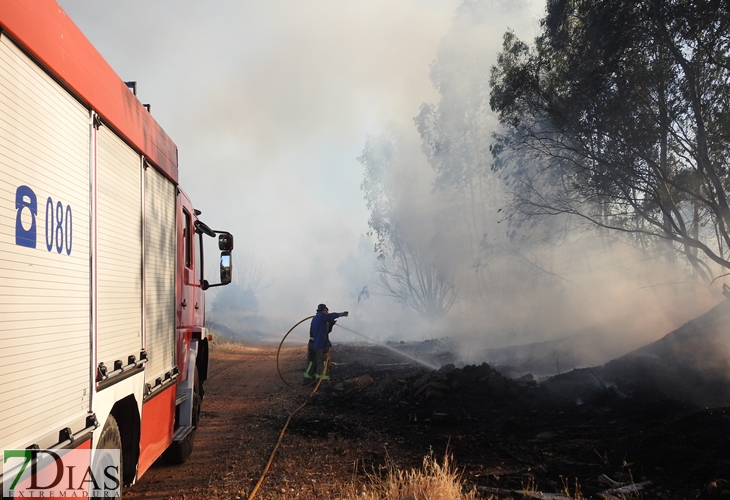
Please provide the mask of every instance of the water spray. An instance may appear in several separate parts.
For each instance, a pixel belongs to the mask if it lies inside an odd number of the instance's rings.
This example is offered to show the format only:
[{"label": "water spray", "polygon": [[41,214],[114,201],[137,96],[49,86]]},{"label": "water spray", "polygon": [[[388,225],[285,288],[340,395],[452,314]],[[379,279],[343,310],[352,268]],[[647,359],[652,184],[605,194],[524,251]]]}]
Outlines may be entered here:
[{"label": "water spray", "polygon": [[425,366],[434,370],[438,370],[439,367],[418,359],[418,358],[407,354],[380,341],[378,341],[360,333],[336,323],[335,325],[363,338],[374,343],[384,347],[396,353],[413,361],[418,364]]},{"label": "water spray", "polygon": [[[417,364],[422,365],[433,370],[438,370],[439,367],[426,362],[392,347],[380,341],[371,338],[351,329],[335,323],[334,325],[361,337],[369,341],[386,348],[402,356],[411,360]],[[281,372],[279,362],[280,352],[285,340],[292,331],[300,324],[314,317],[309,315],[292,326],[282,339],[278,347],[276,357],[277,371],[282,381],[288,386],[293,388],[295,387],[285,380]]]}]

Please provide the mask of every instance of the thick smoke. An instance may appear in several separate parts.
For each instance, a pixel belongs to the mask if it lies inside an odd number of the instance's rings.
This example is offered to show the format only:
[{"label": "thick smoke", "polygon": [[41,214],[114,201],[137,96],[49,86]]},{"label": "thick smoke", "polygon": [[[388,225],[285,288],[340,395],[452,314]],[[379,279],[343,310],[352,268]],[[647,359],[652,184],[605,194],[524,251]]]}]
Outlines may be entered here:
[{"label": "thick smoke", "polygon": [[[382,338],[416,340],[447,337],[463,362],[520,363],[543,374],[602,363],[651,342],[714,305],[719,300],[680,264],[653,258],[631,241],[584,227],[567,218],[543,219],[533,225],[509,223],[504,215],[511,196],[507,185],[491,169],[490,144],[499,124],[489,108],[489,74],[500,48],[501,37],[507,27],[530,32],[529,11],[527,3],[467,1],[458,10],[451,29],[443,39],[431,68],[431,79],[441,98],[436,103],[424,103],[414,121],[420,139],[414,142],[411,129],[391,129],[368,139],[363,155],[368,186],[376,172],[382,179],[380,203],[371,222],[391,236],[385,254],[402,244],[418,247],[421,263],[449,279],[457,292],[457,301],[439,321],[424,322],[404,317],[402,326],[363,323],[363,328],[380,332]],[[369,289],[378,290],[377,273],[368,282]],[[369,310],[368,318],[384,316]],[[522,349],[503,348],[536,344]]]},{"label": "thick smoke", "polygon": [[[382,260],[376,259],[377,234],[361,236],[356,248],[334,262],[327,254],[313,254],[304,273],[292,273],[262,294],[272,338],[293,324],[292,308],[311,315],[317,302],[326,302],[333,311],[349,310],[352,314],[341,323],[376,341],[418,341],[441,339],[461,362],[523,363],[526,367],[542,374],[602,363],[651,342],[712,306],[717,300],[679,266],[653,259],[627,241],[579,227],[568,219],[545,220],[533,227],[510,225],[505,216],[511,193],[501,178],[491,171],[490,144],[499,124],[489,108],[489,74],[499,52],[504,31],[511,28],[528,40],[537,26],[534,6],[524,2],[467,1],[461,5],[429,68],[437,99],[412,110],[413,121],[397,120],[367,137],[359,156],[362,167],[376,167],[389,224],[397,229],[399,242],[417,248],[424,264],[455,285],[456,301],[444,316],[427,318],[390,296],[382,281]],[[326,223],[314,229],[314,237],[331,243],[334,230]],[[362,337],[337,329],[333,338],[342,341],[363,341]],[[302,289],[317,297],[308,307],[300,307]],[[305,328],[294,338],[306,339]],[[385,261],[391,256],[386,244]],[[507,349],[531,344],[535,347]]]},{"label": "thick smoke", "polygon": [[[568,370],[570,358],[585,364],[598,363],[656,339],[709,307],[718,300],[678,267],[652,259],[630,244],[588,231],[565,230],[576,221],[558,220],[531,229],[512,227],[504,218],[510,192],[491,170],[490,144],[498,123],[489,107],[489,76],[508,28],[525,41],[536,36],[545,2],[537,0],[448,0],[348,3],[332,0],[313,3],[278,1],[215,3],[130,0],[123,3],[61,0],[61,4],[124,80],[137,80],[141,101],[152,103],[152,113],[180,147],[180,181],[210,226],[234,233],[237,253],[260,261],[266,274],[253,299],[244,282],[237,285],[247,305],[227,326],[236,329],[245,315],[262,337],[277,340],[297,321],[314,312],[317,303],[326,302],[333,311],[349,310],[352,314],[341,323],[378,341],[446,339],[464,362],[509,361],[510,353],[494,349],[562,339],[550,364]],[[360,185],[364,171],[360,158],[365,146],[384,136],[396,148],[387,185],[402,238],[419,251],[432,270],[455,285],[456,301],[441,319],[426,318],[386,295],[379,283],[376,235],[366,236],[368,212]],[[215,275],[215,246],[209,244],[207,269]],[[363,340],[347,332],[337,330],[334,340]],[[209,306],[227,289],[210,289]],[[249,265],[236,260],[236,270]]]}]

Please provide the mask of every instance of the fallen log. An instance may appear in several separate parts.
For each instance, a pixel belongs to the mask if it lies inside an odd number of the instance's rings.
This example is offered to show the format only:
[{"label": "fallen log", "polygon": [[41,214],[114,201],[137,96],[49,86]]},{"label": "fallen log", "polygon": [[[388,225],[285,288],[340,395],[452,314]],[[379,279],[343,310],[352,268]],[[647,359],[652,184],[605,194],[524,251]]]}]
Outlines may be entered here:
[{"label": "fallen log", "polygon": [[646,487],[651,485],[653,483],[650,481],[645,481],[640,483],[631,484],[615,488],[608,489],[598,493],[597,495],[605,500],[613,500],[618,495],[633,494],[637,494]]},{"label": "fallen log", "polygon": [[477,486],[477,491],[481,493],[486,493],[499,496],[498,497],[507,495],[512,496],[518,495],[524,498],[531,498],[541,500],[575,500],[572,498],[561,494],[527,490],[515,490],[495,488],[481,486]]},{"label": "fallen log", "polygon": [[618,488],[625,485],[622,483],[611,478],[605,474],[601,474],[598,479],[599,482],[606,485],[611,487],[612,488]]}]

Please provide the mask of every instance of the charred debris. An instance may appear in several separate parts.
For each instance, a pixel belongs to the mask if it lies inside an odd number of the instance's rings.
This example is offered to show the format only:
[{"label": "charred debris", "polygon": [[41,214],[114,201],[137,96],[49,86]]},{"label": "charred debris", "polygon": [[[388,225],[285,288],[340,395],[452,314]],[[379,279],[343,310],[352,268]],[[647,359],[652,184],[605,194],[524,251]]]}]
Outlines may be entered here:
[{"label": "charred debris", "polygon": [[[385,460],[395,447],[413,458],[415,465],[426,453],[448,450],[465,473],[464,480],[487,495],[507,498],[521,495],[573,491],[572,495],[597,498],[624,498],[639,495],[643,498],[730,498],[730,385],[727,380],[727,357],[720,352],[730,336],[730,300],[654,343],[598,367],[583,368],[538,380],[529,374],[509,379],[487,363],[457,367],[444,342],[396,343],[387,348],[374,345],[336,345],[333,350],[332,383],[323,386],[313,400],[311,415],[292,429],[303,435],[337,436],[357,440],[382,439],[384,454],[370,456],[371,463]],[[434,370],[397,357],[392,347],[404,349],[442,367]],[[309,425],[307,418],[318,423]]]}]

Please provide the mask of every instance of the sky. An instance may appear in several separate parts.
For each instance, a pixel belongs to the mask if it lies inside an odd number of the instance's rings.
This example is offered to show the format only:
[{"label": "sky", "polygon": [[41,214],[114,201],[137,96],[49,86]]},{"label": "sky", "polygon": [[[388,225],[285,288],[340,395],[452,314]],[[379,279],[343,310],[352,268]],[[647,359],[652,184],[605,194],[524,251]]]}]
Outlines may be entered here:
[{"label": "sky", "polygon": [[[172,0],[60,0],[61,6],[124,81],[137,80],[137,95],[179,147],[179,183],[203,213],[202,218],[210,227],[232,231],[237,248],[263,262],[268,286],[262,295],[263,306],[291,310],[294,317],[320,302],[345,303],[335,283],[337,266],[359,251],[360,239],[367,231],[368,213],[360,186],[364,169],[357,161],[368,135],[377,135],[391,126],[411,127],[421,104],[439,98],[428,76],[440,42],[452,24],[459,0],[373,0],[366,2],[334,0],[301,1],[279,0],[262,2],[227,0],[205,2]],[[542,4],[529,2],[516,24],[536,27]],[[494,29],[497,37],[508,28],[507,24]]]}]

